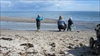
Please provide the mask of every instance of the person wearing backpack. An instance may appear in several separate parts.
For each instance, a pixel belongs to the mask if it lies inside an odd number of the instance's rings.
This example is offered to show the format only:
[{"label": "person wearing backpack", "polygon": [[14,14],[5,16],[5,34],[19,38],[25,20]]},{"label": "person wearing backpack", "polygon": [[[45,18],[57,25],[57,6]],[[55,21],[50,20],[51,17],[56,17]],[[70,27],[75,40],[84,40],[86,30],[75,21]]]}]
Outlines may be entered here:
[{"label": "person wearing backpack", "polygon": [[37,19],[36,17],[36,21],[37,31],[40,31],[41,20],[43,20],[43,16],[42,18],[38,13]]}]

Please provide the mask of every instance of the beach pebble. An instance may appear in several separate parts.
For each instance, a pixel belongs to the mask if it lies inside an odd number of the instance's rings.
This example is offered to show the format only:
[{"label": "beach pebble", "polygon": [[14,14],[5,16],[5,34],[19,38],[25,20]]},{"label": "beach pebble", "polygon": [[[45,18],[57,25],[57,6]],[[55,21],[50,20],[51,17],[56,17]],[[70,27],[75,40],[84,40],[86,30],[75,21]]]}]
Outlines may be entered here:
[{"label": "beach pebble", "polygon": [[77,38],[75,41],[79,41]]},{"label": "beach pebble", "polygon": [[28,46],[30,49],[30,47],[34,47],[33,44],[28,43],[24,43],[19,46]]},{"label": "beach pebble", "polygon": [[71,46],[69,46],[66,48],[73,49],[73,47]]},{"label": "beach pebble", "polygon": [[65,54],[65,52],[61,50],[60,50],[59,54]]},{"label": "beach pebble", "polygon": [[0,38],[0,39],[5,40],[7,40],[10,41],[14,39],[10,38],[5,38],[4,37]]},{"label": "beach pebble", "polygon": [[69,44],[69,45],[74,46],[74,44],[70,43]]},{"label": "beach pebble", "polygon": [[79,33],[81,31],[76,31]]},{"label": "beach pebble", "polygon": [[85,46],[81,43],[79,43],[80,47]]},{"label": "beach pebble", "polygon": [[55,47],[56,47],[56,44],[54,42],[50,44],[50,46]]},{"label": "beach pebble", "polygon": [[56,56],[55,53],[50,54],[49,52],[47,56]]}]

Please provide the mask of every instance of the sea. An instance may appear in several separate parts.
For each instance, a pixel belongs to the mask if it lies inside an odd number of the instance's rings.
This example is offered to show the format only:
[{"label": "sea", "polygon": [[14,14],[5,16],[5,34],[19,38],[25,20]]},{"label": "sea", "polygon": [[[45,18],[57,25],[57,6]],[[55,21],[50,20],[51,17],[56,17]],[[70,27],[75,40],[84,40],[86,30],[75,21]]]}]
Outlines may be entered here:
[{"label": "sea", "polygon": [[100,19],[100,11],[1,11],[1,16],[5,16],[9,17],[7,16],[12,17],[21,17],[32,18],[36,18],[39,13],[42,17],[52,19],[58,19],[61,14],[63,17],[63,19],[68,20],[70,16],[71,17],[72,17],[73,20],[78,21],[99,21]]},{"label": "sea", "polygon": [[[72,17],[72,19],[74,23],[73,29],[74,28],[78,29],[76,30],[81,30],[88,29],[86,30],[93,29],[94,29],[96,24],[99,24],[100,22],[100,11],[1,11],[0,15],[2,16],[0,17],[15,17],[19,18],[17,17],[28,18],[36,18],[39,13],[42,17],[44,17],[45,18],[58,20],[60,15],[62,15],[64,20],[67,22],[67,20],[70,18],[68,17]],[[0,22],[1,24],[1,28],[0,29],[4,29],[19,30],[36,30],[36,24],[34,23],[29,23],[15,22],[10,22],[2,21]],[[57,28],[57,24],[51,23],[52,24],[45,23],[41,23],[41,30],[55,30],[59,29]],[[79,22],[81,23],[76,23]],[[86,23],[88,24],[83,24]]]}]

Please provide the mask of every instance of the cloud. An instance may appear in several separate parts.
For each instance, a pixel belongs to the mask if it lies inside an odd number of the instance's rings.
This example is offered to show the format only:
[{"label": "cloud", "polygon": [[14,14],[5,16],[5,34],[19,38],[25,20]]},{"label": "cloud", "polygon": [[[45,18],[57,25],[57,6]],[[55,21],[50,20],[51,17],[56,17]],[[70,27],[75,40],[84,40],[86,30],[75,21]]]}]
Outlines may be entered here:
[{"label": "cloud", "polygon": [[[98,3],[97,2],[97,6],[96,4],[97,7],[94,6],[93,2],[91,1],[86,2],[88,1],[84,1],[80,2],[79,0],[75,1],[77,0],[1,0],[1,10],[14,11],[66,11],[73,10],[71,11],[76,10],[88,10],[95,9],[92,7],[95,7],[96,9],[94,10],[98,9]],[[89,8],[91,9],[88,9]]]},{"label": "cloud", "polygon": [[1,7],[9,7],[13,6],[11,1],[1,1]]},{"label": "cloud", "polygon": [[33,2],[35,1],[29,0],[22,0],[18,1],[26,4],[34,3]]},{"label": "cloud", "polygon": [[91,4],[73,4],[76,6],[91,6]]},{"label": "cloud", "polygon": [[61,1],[52,2],[54,1],[39,1],[31,2],[31,1],[26,3],[26,1],[21,1],[23,0],[14,2],[13,6],[14,5],[13,9],[14,7],[14,11],[16,8],[16,10],[20,9],[21,10],[41,10],[39,11],[44,10],[46,10],[47,11],[51,9],[47,9],[50,8],[52,9],[50,10],[54,9],[58,9],[56,8],[60,9],[65,6],[69,4],[72,2],[69,3],[67,0],[67,2],[65,1],[59,2]]},{"label": "cloud", "polygon": [[16,0],[19,1],[74,1],[72,0]]}]

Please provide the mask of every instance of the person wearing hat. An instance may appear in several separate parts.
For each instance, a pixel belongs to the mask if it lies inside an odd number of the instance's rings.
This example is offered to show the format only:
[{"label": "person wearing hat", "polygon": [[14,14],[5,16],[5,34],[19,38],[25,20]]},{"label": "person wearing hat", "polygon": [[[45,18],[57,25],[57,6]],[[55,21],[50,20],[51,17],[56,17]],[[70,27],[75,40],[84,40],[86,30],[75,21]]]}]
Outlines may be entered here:
[{"label": "person wearing hat", "polygon": [[40,17],[39,13],[36,19],[36,21],[37,31],[40,31],[40,27],[41,23],[40,25],[41,21],[42,19],[43,21],[43,17]]},{"label": "person wearing hat", "polygon": [[64,21],[62,16],[59,16],[59,18],[58,23],[57,21],[59,31],[61,31],[62,28],[65,32],[66,28],[66,24],[67,25],[65,21]]},{"label": "person wearing hat", "polygon": [[68,26],[67,31],[70,31],[68,30],[72,31],[72,26],[73,22],[71,16],[68,21]]}]

